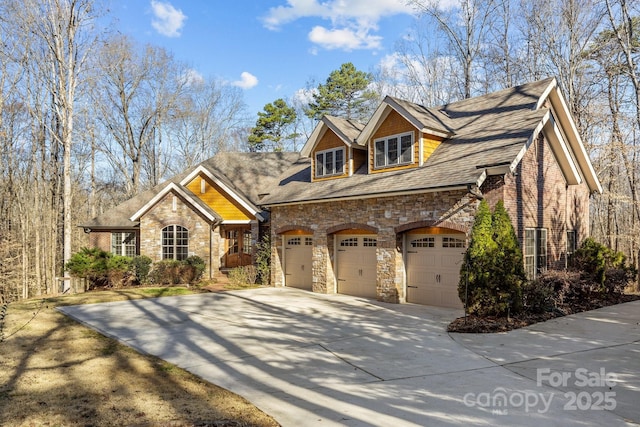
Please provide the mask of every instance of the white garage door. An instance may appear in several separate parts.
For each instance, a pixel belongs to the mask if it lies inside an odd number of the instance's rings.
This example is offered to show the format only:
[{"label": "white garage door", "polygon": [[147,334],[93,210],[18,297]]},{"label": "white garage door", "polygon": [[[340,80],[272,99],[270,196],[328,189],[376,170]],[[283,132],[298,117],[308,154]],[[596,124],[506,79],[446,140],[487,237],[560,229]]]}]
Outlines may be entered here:
[{"label": "white garage door", "polygon": [[376,264],[377,260],[376,255],[377,239],[375,235],[336,235],[337,255],[337,292],[344,294],[369,298],[377,298],[376,286],[377,272]]},{"label": "white garage door", "polygon": [[308,290],[312,290],[312,258],[313,238],[310,236],[285,236],[285,254],[284,259],[285,269],[285,286],[292,287]]},{"label": "white garage door", "polygon": [[461,234],[444,235],[438,234],[415,234],[407,236],[407,302],[444,307],[463,308],[463,305],[459,298],[457,289],[459,280],[459,273],[465,250],[465,236]]}]

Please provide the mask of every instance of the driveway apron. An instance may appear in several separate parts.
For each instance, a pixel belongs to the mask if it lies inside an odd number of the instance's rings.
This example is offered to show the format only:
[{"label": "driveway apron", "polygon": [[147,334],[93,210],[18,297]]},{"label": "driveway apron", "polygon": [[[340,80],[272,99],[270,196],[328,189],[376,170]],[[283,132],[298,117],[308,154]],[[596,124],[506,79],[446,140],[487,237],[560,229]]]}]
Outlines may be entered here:
[{"label": "driveway apron", "polygon": [[452,426],[456,425],[519,426],[612,426],[640,424],[640,301],[563,318],[508,333],[487,335],[447,334],[445,325],[463,313],[458,310],[407,304],[389,304],[343,295],[322,295],[289,288],[260,288],[260,289],[77,306],[61,307],[61,311],[86,325],[144,353],[155,355],[244,397],[277,420],[282,426]]}]

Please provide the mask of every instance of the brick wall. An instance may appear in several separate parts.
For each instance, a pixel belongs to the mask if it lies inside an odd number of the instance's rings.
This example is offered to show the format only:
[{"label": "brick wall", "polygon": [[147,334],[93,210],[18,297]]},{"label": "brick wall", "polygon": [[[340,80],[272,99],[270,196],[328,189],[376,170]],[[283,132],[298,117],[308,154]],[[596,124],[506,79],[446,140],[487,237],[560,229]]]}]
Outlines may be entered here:
[{"label": "brick wall", "polygon": [[579,185],[568,185],[547,141],[541,135],[525,154],[514,174],[489,177],[482,186],[482,191],[492,209],[499,200],[503,200],[506,208],[511,218],[522,248],[525,228],[546,228],[548,244],[548,268],[565,268],[566,230],[576,230],[579,243],[589,235],[589,190],[585,182]]},{"label": "brick wall", "polygon": [[415,223],[416,227],[431,224],[449,225],[458,229],[467,230],[471,227],[478,201],[467,196],[466,191],[445,191],[445,192],[403,196],[343,201],[276,207],[271,209],[272,250],[272,285],[277,286],[284,286],[284,276],[281,263],[282,245],[278,230],[289,230],[296,227],[313,230],[314,237],[313,260],[313,292],[333,293],[335,289],[334,260],[334,232],[342,228],[373,228],[377,230],[377,299],[388,302],[397,302],[404,301],[405,297],[403,288],[405,272],[402,257],[402,235],[396,232],[397,227]]}]

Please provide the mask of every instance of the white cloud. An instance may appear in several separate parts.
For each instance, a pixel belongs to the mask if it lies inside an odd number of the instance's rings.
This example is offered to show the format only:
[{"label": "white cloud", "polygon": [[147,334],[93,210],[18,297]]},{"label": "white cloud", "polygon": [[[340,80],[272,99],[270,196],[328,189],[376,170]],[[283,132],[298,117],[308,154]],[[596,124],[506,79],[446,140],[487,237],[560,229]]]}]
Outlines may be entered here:
[{"label": "white cloud", "polygon": [[181,30],[187,17],[180,9],[176,9],[174,6],[167,2],[152,0],[151,5],[154,17],[152,20],[152,25],[159,33],[168,37],[179,37],[181,34]]},{"label": "white cloud", "polygon": [[294,94],[292,98],[293,103],[299,105],[303,105],[305,106],[309,104],[314,100],[313,95],[319,92],[316,88],[303,88],[297,90]]},{"label": "white cloud", "polygon": [[320,26],[315,26],[309,34],[309,39],[313,42],[329,50],[336,49],[342,49],[348,51],[356,49],[375,49],[380,48],[382,37],[369,34],[367,31],[357,31],[347,28],[329,30]]},{"label": "white cloud", "polygon": [[239,87],[243,89],[249,89],[254,87],[258,84],[258,80],[255,76],[250,73],[245,71],[241,73],[240,80],[232,82],[232,85]]},{"label": "white cloud", "polygon": [[262,19],[265,27],[272,30],[277,30],[284,25],[301,18],[319,18],[331,22],[331,28],[316,26],[310,31],[309,38],[312,42],[329,49],[343,49],[347,50],[360,49],[375,49],[380,48],[382,37],[371,34],[378,30],[378,22],[384,17],[399,14],[414,14],[415,10],[403,0],[329,0],[322,2],[318,0],[287,0],[287,4],[270,9],[268,14]]},{"label": "white cloud", "polygon": [[181,77],[181,82],[189,86],[203,84],[205,80],[202,74],[194,69],[188,69]]}]

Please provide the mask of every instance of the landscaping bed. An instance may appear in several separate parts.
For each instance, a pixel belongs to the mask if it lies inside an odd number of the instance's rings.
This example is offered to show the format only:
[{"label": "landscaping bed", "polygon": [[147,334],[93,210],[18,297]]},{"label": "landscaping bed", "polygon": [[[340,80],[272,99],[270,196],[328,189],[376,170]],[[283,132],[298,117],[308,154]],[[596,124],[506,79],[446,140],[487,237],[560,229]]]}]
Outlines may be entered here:
[{"label": "landscaping bed", "polygon": [[490,333],[505,332],[566,315],[592,310],[612,305],[639,300],[640,300],[640,295],[636,294],[624,294],[620,295],[614,295],[609,298],[599,299],[586,299],[582,301],[575,301],[570,304],[564,304],[553,309],[542,313],[522,313],[515,316],[508,317],[502,316],[487,316],[483,317],[475,315],[470,315],[456,319],[448,325],[447,332],[468,333]]}]

